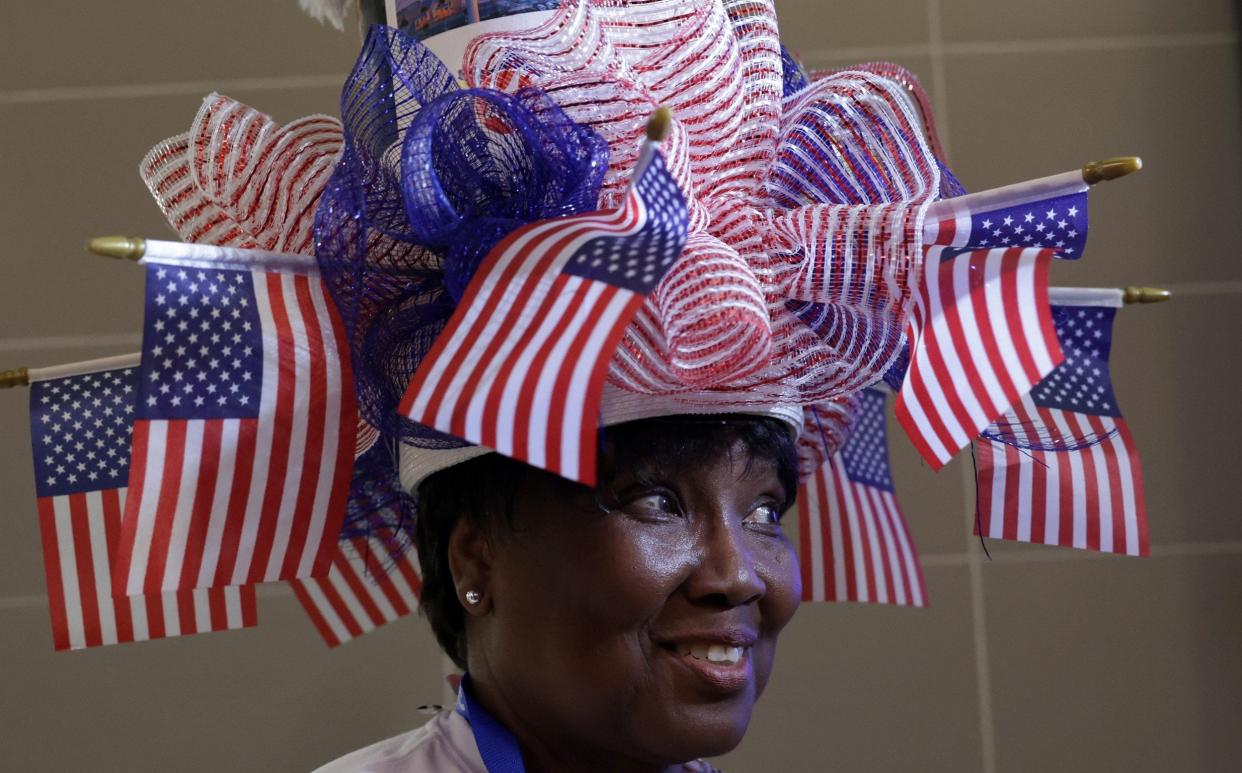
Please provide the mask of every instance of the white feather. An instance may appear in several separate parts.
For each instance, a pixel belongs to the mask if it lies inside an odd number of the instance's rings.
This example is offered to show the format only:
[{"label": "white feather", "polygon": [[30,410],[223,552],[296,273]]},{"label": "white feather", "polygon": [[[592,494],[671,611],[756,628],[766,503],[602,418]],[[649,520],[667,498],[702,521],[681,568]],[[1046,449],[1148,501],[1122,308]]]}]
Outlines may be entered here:
[{"label": "white feather", "polygon": [[303,11],[322,23],[327,22],[338,30],[343,31],[345,18],[349,15],[354,4],[355,0],[298,0],[299,4]]}]

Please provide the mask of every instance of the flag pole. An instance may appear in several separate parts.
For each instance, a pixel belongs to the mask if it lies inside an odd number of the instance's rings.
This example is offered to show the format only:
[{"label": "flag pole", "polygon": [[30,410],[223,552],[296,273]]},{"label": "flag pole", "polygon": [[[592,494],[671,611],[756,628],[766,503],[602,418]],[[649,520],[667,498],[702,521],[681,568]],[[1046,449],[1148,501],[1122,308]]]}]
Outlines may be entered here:
[{"label": "flag pole", "polygon": [[37,368],[29,368],[23,367],[0,372],[0,388],[11,388],[29,385],[34,382],[117,369],[138,367],[140,363],[140,353],[132,353],[67,364]]},{"label": "flag pole", "polygon": [[1126,305],[1162,303],[1170,300],[1172,296],[1171,291],[1162,288],[1131,286],[1126,286],[1124,290],[1123,300]]},{"label": "flag pole", "polygon": [[647,140],[656,143],[661,142],[666,139],[670,129],[671,123],[671,110],[666,107],[660,107],[654,111],[649,119],[646,130],[646,134]]},{"label": "flag pole", "polygon": [[665,107],[660,107],[651,114],[647,124],[645,138],[636,161],[631,179],[632,183],[639,179],[655,152],[656,146],[668,137],[671,126],[671,111]]},{"label": "flag pole", "polygon": [[1125,305],[1161,303],[1170,300],[1171,292],[1161,288],[1133,286],[1121,288],[1049,287],[1049,299],[1053,305],[1086,306],[1104,306],[1119,307]]},{"label": "flag pole", "polygon": [[1078,169],[1062,173],[937,201],[929,205],[926,217],[928,221],[936,221],[954,217],[958,212],[981,211],[1016,206],[1056,196],[1081,192],[1099,183],[1121,178],[1141,170],[1143,166],[1141,158],[1134,156],[1126,156],[1091,162]]},{"label": "flag pole", "polygon": [[22,367],[10,370],[0,372],[0,388],[11,388],[30,385],[28,368]]},{"label": "flag pole", "polygon": [[1083,180],[1087,185],[1092,186],[1102,182],[1118,179],[1141,170],[1143,165],[1141,157],[1133,156],[1117,157],[1089,163],[1082,168],[1081,172]]},{"label": "flag pole", "polygon": [[195,268],[224,268],[284,270],[305,274],[318,273],[318,265],[315,256],[246,248],[150,239],[127,236],[102,236],[88,239],[87,251],[104,257],[139,262],[149,261]]}]

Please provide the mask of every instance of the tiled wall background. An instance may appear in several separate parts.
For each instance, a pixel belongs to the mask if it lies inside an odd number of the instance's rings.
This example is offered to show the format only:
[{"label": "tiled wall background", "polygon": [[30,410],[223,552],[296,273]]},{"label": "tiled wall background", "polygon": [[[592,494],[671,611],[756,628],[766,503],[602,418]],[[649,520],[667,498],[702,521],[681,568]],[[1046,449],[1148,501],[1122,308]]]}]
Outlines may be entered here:
[{"label": "tiled wall background", "polygon": [[[1078,285],[1158,284],[1176,291],[1171,305],[1126,309],[1119,317],[1114,365],[1118,389],[1144,455],[1153,546],[1149,560],[1117,559],[1073,551],[991,543],[990,562],[969,533],[973,492],[968,459],[932,475],[900,438],[893,444],[898,485],[922,555],[934,606],[922,612],[867,606],[805,606],[785,636],[779,667],[743,747],[719,762],[730,771],[1226,771],[1242,759],[1242,527],[1236,473],[1242,321],[1240,86],[1236,12],[1229,0],[875,0],[867,2],[779,1],[786,41],[814,68],[889,58],[915,70],[933,95],[952,166],[971,190],[1045,174],[1109,155],[1140,153],[1148,169],[1093,194],[1093,247],[1084,263],[1058,266],[1057,282]],[[338,84],[352,61],[358,38],[322,29],[283,2],[130,0],[126,3],[8,2],[0,5],[0,224],[7,250],[0,268],[0,367],[50,365],[137,349],[142,283],[138,269],[85,255],[83,239],[111,231],[158,235],[166,229],[134,171],[148,146],[186,127],[203,93],[219,89],[286,120],[309,112],[334,112]],[[58,655],[51,649],[30,469],[24,393],[0,394],[0,519],[0,768],[11,770],[298,771],[421,722],[418,705],[441,700],[441,660],[422,621],[408,619],[332,653],[322,645],[290,593],[264,590],[259,629]]]}]

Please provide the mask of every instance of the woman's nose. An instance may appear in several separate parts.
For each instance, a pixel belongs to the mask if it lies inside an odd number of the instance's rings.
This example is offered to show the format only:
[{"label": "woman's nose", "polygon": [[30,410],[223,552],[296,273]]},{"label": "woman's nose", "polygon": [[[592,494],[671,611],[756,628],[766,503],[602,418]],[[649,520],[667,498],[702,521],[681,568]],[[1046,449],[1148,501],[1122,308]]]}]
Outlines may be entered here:
[{"label": "woman's nose", "polygon": [[717,522],[701,530],[698,542],[699,560],[688,580],[687,589],[692,600],[730,607],[746,604],[761,598],[766,590],[766,584],[757,569],[742,526]]}]

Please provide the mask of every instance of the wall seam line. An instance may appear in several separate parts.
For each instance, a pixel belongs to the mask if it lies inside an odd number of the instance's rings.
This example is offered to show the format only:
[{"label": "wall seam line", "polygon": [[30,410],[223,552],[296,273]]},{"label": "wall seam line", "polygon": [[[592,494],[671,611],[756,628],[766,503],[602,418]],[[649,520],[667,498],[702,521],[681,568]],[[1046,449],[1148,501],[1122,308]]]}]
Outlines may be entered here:
[{"label": "wall seam line", "polygon": [[[1108,36],[996,41],[991,40],[947,42],[939,43],[939,51],[941,56],[966,56],[1045,53],[1063,53],[1081,51],[1121,51],[1157,48],[1201,48],[1238,45],[1238,34],[1230,33],[1187,33],[1159,35]],[[932,56],[932,45],[915,43],[903,45],[846,47],[803,50],[797,53],[806,61],[861,61],[894,57]]]},{"label": "wall seam line", "polygon": [[201,96],[212,92],[265,91],[299,89],[332,88],[339,89],[346,76],[338,74],[325,75],[284,76],[191,81],[174,81],[159,83],[115,84],[74,87],[49,87],[13,90],[0,92],[0,105],[15,105],[123,99],[184,96]]}]

